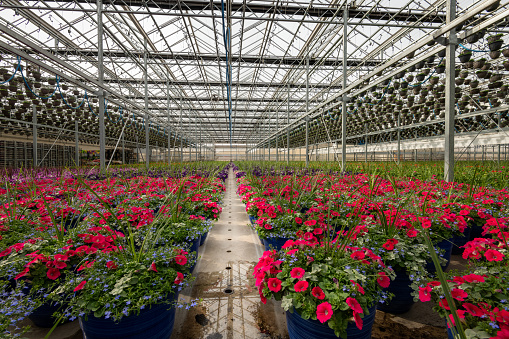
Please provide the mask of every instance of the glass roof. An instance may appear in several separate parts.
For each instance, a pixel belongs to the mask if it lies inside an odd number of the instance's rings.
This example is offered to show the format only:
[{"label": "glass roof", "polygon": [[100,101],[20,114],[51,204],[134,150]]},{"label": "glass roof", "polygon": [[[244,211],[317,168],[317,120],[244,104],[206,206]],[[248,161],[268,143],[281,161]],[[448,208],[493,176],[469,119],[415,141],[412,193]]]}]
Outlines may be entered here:
[{"label": "glass roof", "polygon": [[[226,55],[223,36],[221,1],[186,1],[133,1],[103,1],[104,51],[104,80],[112,97],[118,94],[143,107],[145,88],[144,54],[147,54],[148,107],[159,118],[156,123],[182,129],[188,136],[199,128],[211,143],[230,142],[226,80]],[[342,87],[343,29],[343,1],[275,1],[245,0],[225,3],[226,24],[231,26],[231,52],[228,59],[231,65],[232,126],[231,137],[233,143],[253,143],[286,124],[288,118],[292,121],[305,113],[307,96],[310,109],[340,91]],[[0,23],[35,44],[35,48],[1,35],[0,41],[11,44],[37,58],[52,62],[40,54],[39,50],[49,51],[91,78],[98,79],[97,57],[98,50],[97,3],[84,0],[66,1],[28,1],[4,0],[0,6]],[[445,1],[418,1],[390,0],[372,1],[348,1],[347,51],[348,83],[353,82],[419,39],[445,23]],[[477,3],[473,0],[460,0],[458,4],[458,15]],[[11,65],[16,57],[4,54],[4,62]],[[307,76],[309,80],[308,95],[306,89]]]}]

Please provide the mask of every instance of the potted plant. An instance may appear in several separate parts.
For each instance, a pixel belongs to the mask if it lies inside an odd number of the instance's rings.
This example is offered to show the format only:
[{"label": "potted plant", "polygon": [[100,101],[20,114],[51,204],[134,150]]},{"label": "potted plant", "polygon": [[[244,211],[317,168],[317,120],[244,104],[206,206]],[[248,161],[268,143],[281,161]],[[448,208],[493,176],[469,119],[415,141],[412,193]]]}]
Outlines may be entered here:
[{"label": "potted plant", "polygon": [[446,67],[444,63],[439,64],[436,68],[436,72],[439,74],[441,74],[445,72],[445,67]]},{"label": "potted plant", "polygon": [[472,52],[468,50],[463,50],[458,56],[461,63],[465,63],[469,61],[470,60],[472,56]]},{"label": "potted plant", "polygon": [[354,335],[358,338],[370,338],[377,303],[386,300],[386,295],[380,291],[390,285],[390,276],[393,274],[372,251],[366,248],[353,247],[341,242],[341,238],[319,241],[315,233],[306,232],[295,241],[289,239],[281,252],[266,251],[254,269],[254,275],[262,302],[266,303],[267,299],[272,297],[281,301],[286,313],[288,331],[291,339],[324,338],[339,336],[344,337]]},{"label": "potted plant", "polygon": [[480,69],[485,65],[486,61],[485,57],[480,59],[474,61],[474,68],[479,69]]}]

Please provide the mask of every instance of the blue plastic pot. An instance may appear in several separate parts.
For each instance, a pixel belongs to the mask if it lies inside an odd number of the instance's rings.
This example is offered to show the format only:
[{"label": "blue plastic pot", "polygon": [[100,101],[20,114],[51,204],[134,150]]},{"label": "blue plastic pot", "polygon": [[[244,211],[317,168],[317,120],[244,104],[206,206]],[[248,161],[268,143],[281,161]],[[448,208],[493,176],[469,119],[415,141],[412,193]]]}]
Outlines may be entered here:
[{"label": "blue plastic pot", "polygon": [[253,216],[249,215],[249,219],[252,225],[255,225],[255,223],[257,220],[258,219]]},{"label": "blue plastic pot", "polygon": [[377,309],[384,312],[394,314],[399,314],[408,312],[414,303],[413,298],[411,295],[412,289],[410,286],[411,285],[411,281],[406,271],[396,271],[396,276],[395,280],[391,281],[389,288],[384,288],[383,290],[394,294],[394,296],[391,300],[384,303],[380,303],[377,305]]},{"label": "blue plastic pot", "polygon": [[200,239],[200,245],[201,247],[204,243],[208,235],[208,232],[207,232],[201,236]]},{"label": "blue plastic pot", "polygon": [[107,319],[103,317],[99,318],[89,315],[87,320],[80,318],[80,325],[83,331],[83,339],[116,339],[120,338],[125,339],[169,339],[173,331],[175,316],[175,309],[172,305],[166,304],[158,304],[142,310],[138,315],[134,315],[123,317],[117,324],[111,318]]},{"label": "blue plastic pot", "polygon": [[[49,328],[53,327],[58,318],[53,317],[54,313],[62,309],[62,304],[60,303],[57,305],[48,303],[44,303],[39,307],[33,310],[31,314],[28,317],[36,326],[44,328]],[[70,322],[70,321],[66,319],[58,324],[60,325]]]},{"label": "blue plastic pot", "polygon": [[[190,242],[191,246],[189,250],[189,253],[194,252],[196,253],[196,260],[198,257],[198,252],[200,244],[200,241],[201,237],[199,237]],[[196,265],[196,261],[190,269],[190,273],[192,273],[193,272]]]},{"label": "blue plastic pot", "polygon": [[[447,259],[447,263],[444,267],[443,265],[441,269],[445,271],[448,267],[450,263],[451,256],[452,250],[452,239],[448,239],[450,240],[443,240],[435,245],[435,246],[444,250],[443,258]],[[431,261],[427,263],[425,267],[428,272],[432,273],[436,272],[435,266],[434,265],[432,261]]]},{"label": "blue plastic pot", "polygon": [[[305,319],[302,318],[294,308],[293,314],[292,312],[286,312],[287,327],[290,339],[309,339],[313,338],[326,339],[337,339],[337,337],[332,329],[328,325],[317,320]],[[372,327],[375,319],[376,307],[369,308],[369,315],[366,315],[363,319],[363,326],[360,331],[355,324],[356,323],[350,322],[348,323],[347,332],[347,339],[370,339],[371,337]]]},{"label": "blue plastic pot", "polygon": [[452,254],[462,254],[464,250],[464,248],[460,248],[463,246],[469,241],[471,232],[471,228],[467,227],[463,233],[463,236],[454,236],[452,240],[453,244],[452,250]]},{"label": "blue plastic pot", "polygon": [[268,239],[263,239],[263,243],[266,251],[273,249],[275,249],[278,251],[280,251],[282,246],[284,245],[289,238],[266,238]]}]

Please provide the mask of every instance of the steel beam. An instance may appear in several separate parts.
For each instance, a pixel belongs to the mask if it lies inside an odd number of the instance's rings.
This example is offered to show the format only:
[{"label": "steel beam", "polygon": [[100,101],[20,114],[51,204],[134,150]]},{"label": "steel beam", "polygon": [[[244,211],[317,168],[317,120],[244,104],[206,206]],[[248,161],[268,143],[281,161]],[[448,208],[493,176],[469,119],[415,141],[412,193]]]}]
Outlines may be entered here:
[{"label": "steel beam", "polygon": [[[444,162],[444,180],[450,182],[454,181],[454,136],[455,130],[454,128],[455,122],[455,52],[457,43],[457,39],[455,30],[454,28],[449,31],[448,40],[448,44],[446,47],[446,52],[445,61],[446,65],[445,90],[445,129]],[[449,23],[456,18],[456,0],[447,0],[447,23]]]},{"label": "steel beam", "polygon": [[[103,34],[104,29],[103,24],[103,5],[102,0],[97,0],[97,28],[98,50],[97,66],[98,68],[98,84],[103,86],[104,74],[103,49]],[[99,130],[100,156],[99,154],[100,162],[100,170],[103,174],[106,168],[105,159],[105,123],[104,119],[105,107],[105,95],[104,90],[102,87],[99,91],[98,99],[99,103],[99,110],[98,114],[99,118]]]}]

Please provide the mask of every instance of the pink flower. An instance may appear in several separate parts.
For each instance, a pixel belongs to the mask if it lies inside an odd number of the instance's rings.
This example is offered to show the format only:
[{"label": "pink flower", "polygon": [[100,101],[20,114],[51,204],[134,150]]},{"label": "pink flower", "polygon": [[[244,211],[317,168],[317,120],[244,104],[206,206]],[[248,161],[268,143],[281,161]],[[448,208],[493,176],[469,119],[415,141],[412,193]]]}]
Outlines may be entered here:
[{"label": "pink flower", "polygon": [[346,302],[351,309],[356,313],[363,313],[363,310],[358,301],[354,298],[348,297],[346,300]]},{"label": "pink flower", "polygon": [[468,297],[468,293],[461,289],[457,288],[451,290],[451,296],[455,299],[460,301],[464,301],[464,298]]},{"label": "pink flower", "polygon": [[55,268],[49,268],[47,272],[47,277],[52,280],[56,280],[61,274],[59,269]]},{"label": "pink flower", "polygon": [[74,289],[74,293],[75,292],[79,290],[83,289],[83,288],[86,283],[85,279],[84,281],[83,281]]},{"label": "pink flower", "polygon": [[269,290],[276,293],[280,291],[281,289],[281,280],[280,280],[277,278],[269,278],[267,283]]},{"label": "pink flower", "polygon": [[152,271],[153,271],[157,273],[159,271],[157,271],[155,262],[152,262],[150,268],[147,270]]},{"label": "pink flower", "polygon": [[325,298],[325,295],[323,291],[320,287],[317,286],[312,289],[312,295],[317,298],[317,299],[322,300]]},{"label": "pink flower", "polygon": [[306,291],[309,285],[310,284],[306,281],[298,281],[294,286],[295,292],[301,292]]},{"label": "pink flower", "polygon": [[354,319],[356,325],[359,330],[362,330],[363,325],[363,321],[358,312],[353,311],[353,315]]},{"label": "pink flower", "polygon": [[385,272],[379,272],[378,275],[379,276],[377,280],[377,281],[381,287],[385,288],[389,287],[390,283],[390,279]]},{"label": "pink flower", "polygon": [[305,270],[299,267],[295,267],[297,268],[293,268],[290,273],[292,278],[297,279],[299,279],[303,277],[305,273]]},{"label": "pink flower", "polygon": [[107,262],[106,265],[108,269],[114,270],[118,268],[117,264],[113,261],[111,261],[111,260]]},{"label": "pink flower", "polygon": [[503,260],[504,256],[503,254],[498,251],[492,249],[488,249],[485,253],[484,255],[488,261],[499,261]]},{"label": "pink flower", "polygon": [[431,296],[430,293],[432,290],[433,289],[429,286],[425,286],[427,287],[419,287],[419,298],[421,302],[426,302],[431,300]]},{"label": "pink flower", "polygon": [[183,282],[184,278],[184,276],[181,272],[177,272],[177,276],[174,281],[174,284],[178,285]]},{"label": "pink flower", "polygon": [[175,258],[176,263],[180,265],[185,265],[187,262],[187,258],[183,255],[177,255]]},{"label": "pink flower", "polygon": [[325,323],[327,321],[332,317],[333,313],[332,307],[330,303],[328,302],[323,302],[317,306],[317,308],[316,312],[317,318],[321,323]]}]

